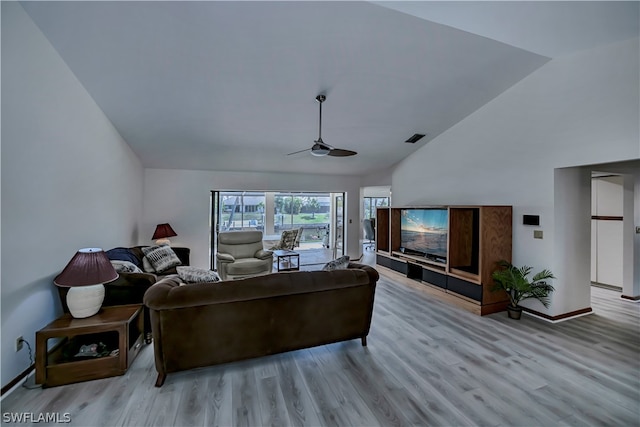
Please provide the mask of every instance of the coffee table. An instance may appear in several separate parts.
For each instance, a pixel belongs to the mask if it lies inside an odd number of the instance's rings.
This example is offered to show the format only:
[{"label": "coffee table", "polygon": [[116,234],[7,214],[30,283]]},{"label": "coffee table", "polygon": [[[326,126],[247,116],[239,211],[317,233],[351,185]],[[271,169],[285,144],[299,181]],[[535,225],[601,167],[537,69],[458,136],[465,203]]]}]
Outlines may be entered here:
[{"label": "coffee table", "polygon": [[294,251],[290,250],[274,250],[273,253],[275,257],[276,269],[278,272],[285,271],[295,271],[299,270],[299,260],[300,254]]}]

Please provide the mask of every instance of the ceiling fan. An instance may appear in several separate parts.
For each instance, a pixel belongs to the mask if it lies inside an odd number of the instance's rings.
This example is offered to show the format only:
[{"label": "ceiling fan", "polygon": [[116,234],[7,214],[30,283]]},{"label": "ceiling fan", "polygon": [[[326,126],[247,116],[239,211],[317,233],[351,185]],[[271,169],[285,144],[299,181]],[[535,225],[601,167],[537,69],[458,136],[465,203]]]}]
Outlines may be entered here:
[{"label": "ceiling fan", "polygon": [[322,115],[322,103],[326,100],[326,96],[321,94],[316,97],[316,101],[318,101],[320,105],[319,114],[319,135],[318,140],[314,141],[314,145],[309,149],[302,150],[287,154],[290,155],[297,154],[306,151],[310,151],[312,155],[317,156],[326,156],[326,155],[338,157],[344,157],[356,155],[358,152],[344,149],[336,148],[324,142],[321,137]]}]

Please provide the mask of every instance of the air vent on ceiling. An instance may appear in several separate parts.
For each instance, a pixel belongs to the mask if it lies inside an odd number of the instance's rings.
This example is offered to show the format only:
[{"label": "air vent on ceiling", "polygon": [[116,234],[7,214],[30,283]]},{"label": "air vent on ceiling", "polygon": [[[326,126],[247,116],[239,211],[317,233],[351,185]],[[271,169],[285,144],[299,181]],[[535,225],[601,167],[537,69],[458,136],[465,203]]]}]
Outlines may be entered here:
[{"label": "air vent on ceiling", "polygon": [[417,133],[413,135],[410,138],[405,141],[407,143],[415,143],[426,135],[422,134],[419,134]]}]

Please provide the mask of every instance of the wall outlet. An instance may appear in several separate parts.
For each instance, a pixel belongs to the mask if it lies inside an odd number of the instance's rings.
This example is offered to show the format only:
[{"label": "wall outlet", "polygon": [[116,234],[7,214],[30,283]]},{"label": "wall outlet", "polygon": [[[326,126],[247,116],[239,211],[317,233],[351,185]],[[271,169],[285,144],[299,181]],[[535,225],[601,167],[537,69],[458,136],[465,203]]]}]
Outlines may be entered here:
[{"label": "wall outlet", "polygon": [[543,231],[541,230],[534,230],[534,238],[538,239],[542,239],[543,237]]},{"label": "wall outlet", "polygon": [[24,344],[23,342],[24,340],[22,336],[20,336],[16,339],[15,346],[15,351],[18,352],[22,349]]}]

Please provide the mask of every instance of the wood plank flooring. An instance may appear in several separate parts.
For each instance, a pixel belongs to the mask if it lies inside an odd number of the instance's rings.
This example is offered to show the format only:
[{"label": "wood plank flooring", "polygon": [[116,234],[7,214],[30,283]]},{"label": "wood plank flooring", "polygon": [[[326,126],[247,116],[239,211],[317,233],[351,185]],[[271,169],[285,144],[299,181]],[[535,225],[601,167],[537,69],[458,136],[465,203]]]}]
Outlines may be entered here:
[{"label": "wood plank flooring", "polygon": [[361,347],[360,339],[251,360],[168,375],[163,388],[154,388],[153,346],[146,346],[124,376],[46,389],[19,389],[4,399],[1,412],[70,413],[72,426],[401,426],[409,425],[430,426],[640,426],[640,305],[620,300],[618,292],[592,287],[593,314],[554,325],[525,314],[520,322],[508,319],[505,312],[481,317],[434,299],[422,291],[420,284],[395,275],[380,278],[368,347]]}]

